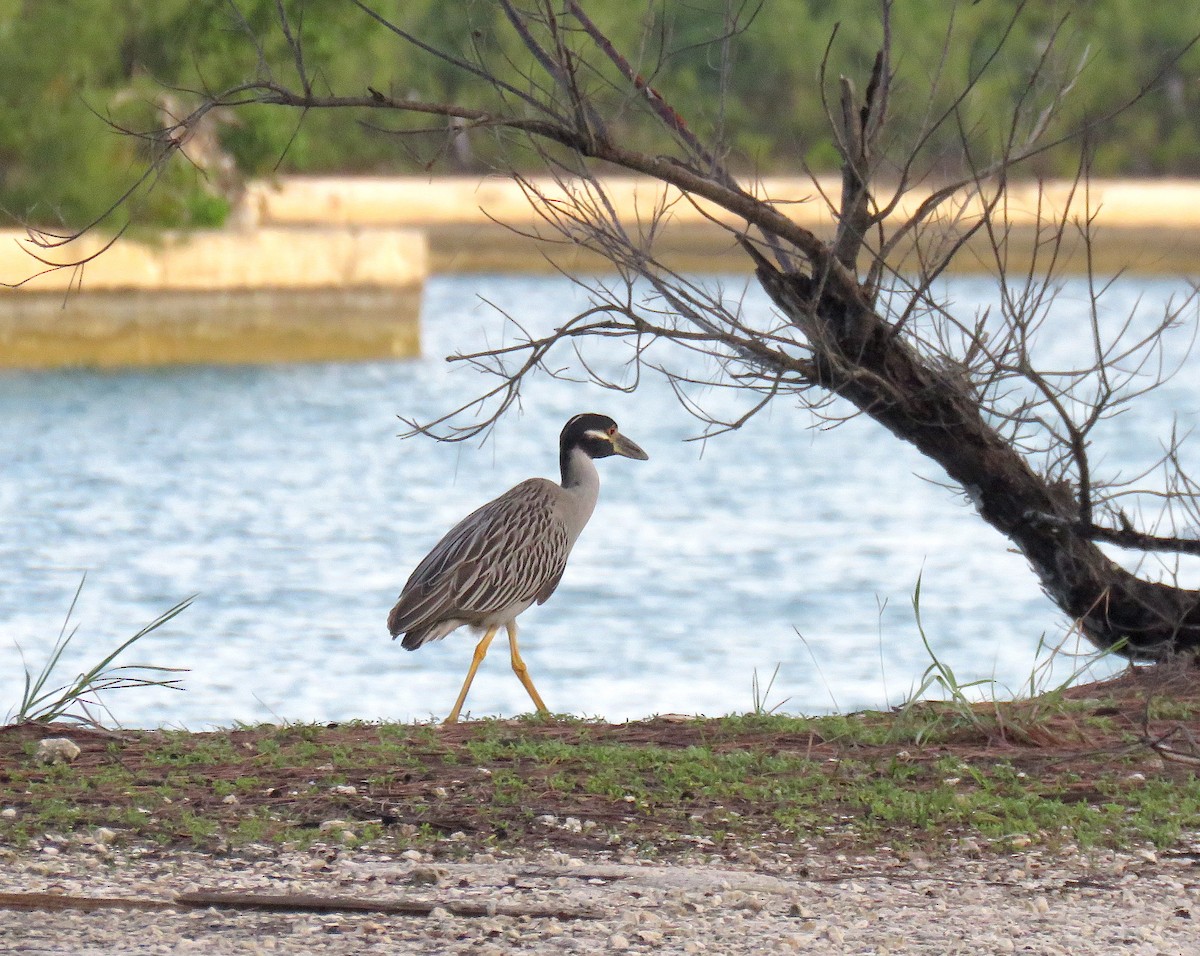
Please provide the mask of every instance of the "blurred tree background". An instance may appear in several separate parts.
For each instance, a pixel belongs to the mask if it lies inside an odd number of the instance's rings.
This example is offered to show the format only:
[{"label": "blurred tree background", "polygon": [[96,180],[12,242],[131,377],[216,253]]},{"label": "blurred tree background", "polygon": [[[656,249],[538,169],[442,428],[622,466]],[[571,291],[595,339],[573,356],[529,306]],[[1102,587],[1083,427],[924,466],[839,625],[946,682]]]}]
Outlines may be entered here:
[{"label": "blurred tree background", "polygon": [[[279,25],[275,0],[0,0],[0,213],[6,222],[77,228],[98,217],[132,185],[145,167],[151,141],[121,131],[148,132],[168,126],[210,95],[269,73],[297,87],[297,67]],[[880,36],[878,0],[767,0],[742,4],[720,0],[673,0],[636,6],[625,0],[585,0],[585,9],[703,138],[718,145],[732,168],[747,175],[833,171],[837,158],[827,137],[818,77],[828,46],[827,95],[836,104],[839,73],[865,82]],[[498,143],[482,130],[457,140],[444,127],[415,132],[414,120],[342,110],[299,112],[259,107],[213,114],[205,136],[197,136],[190,161],[177,155],[152,189],[143,189],[129,208],[138,222],[150,225],[218,225],[224,220],[245,178],[284,173],[386,173],[486,171],[503,148],[511,159],[513,143]],[[1025,9],[986,78],[961,105],[962,129],[982,163],[995,154],[1009,131],[988,121],[1009,114],[1049,47],[1060,78],[1085,65],[1058,121],[1066,128],[1104,117],[1153,79],[1190,40],[1197,24],[1169,5],[1147,5],[1141,0],[1043,0]],[[368,85],[394,96],[486,106],[494,92],[429,57],[415,57],[379,24],[347,0],[282,0],[305,52],[309,76],[317,93],[363,96]],[[897,156],[917,142],[925,115],[951,105],[950,97],[996,48],[1018,5],[1012,0],[905,0],[894,8],[897,92],[890,111],[899,126]],[[1141,108],[1096,125],[1088,142],[1094,175],[1200,175],[1200,49],[1193,48],[1167,69]],[[378,0],[373,9],[415,35],[469,58],[482,57],[519,87],[529,63],[498,6],[490,0]],[[1080,144],[1074,141],[1042,154],[1031,175],[1070,175],[1079,161]],[[935,157],[955,144],[929,141],[922,146]]]}]

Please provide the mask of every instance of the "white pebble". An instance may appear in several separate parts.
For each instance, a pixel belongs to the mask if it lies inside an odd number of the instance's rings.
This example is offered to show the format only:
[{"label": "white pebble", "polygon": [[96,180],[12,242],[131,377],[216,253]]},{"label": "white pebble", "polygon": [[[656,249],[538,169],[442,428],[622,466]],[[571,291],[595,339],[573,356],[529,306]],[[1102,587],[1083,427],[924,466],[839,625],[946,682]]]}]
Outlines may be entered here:
[{"label": "white pebble", "polygon": [[52,764],[69,763],[75,760],[81,752],[80,748],[69,738],[46,738],[40,741],[34,755],[34,762],[40,764]]}]

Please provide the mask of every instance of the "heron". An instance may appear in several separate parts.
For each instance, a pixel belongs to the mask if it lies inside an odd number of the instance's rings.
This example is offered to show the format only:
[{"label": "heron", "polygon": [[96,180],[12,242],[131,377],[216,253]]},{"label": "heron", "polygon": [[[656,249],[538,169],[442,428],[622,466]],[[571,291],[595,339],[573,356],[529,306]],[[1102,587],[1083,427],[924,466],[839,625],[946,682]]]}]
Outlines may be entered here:
[{"label": "heron", "polygon": [[465,517],[442,538],[411,574],[388,618],[388,629],[394,639],[403,633],[402,647],[411,652],[466,625],[481,635],[457,699],[444,724],[456,723],[477,671],[500,627],[506,628],[512,668],[540,713],[549,712],[533,683],[519,651],[516,618],[535,603],[544,604],[557,589],[573,546],[592,514],[599,495],[599,474],[593,460],[615,455],[645,461],[649,456],[633,441],[622,434],[611,417],[593,412],[572,416],[559,435],[560,484],[541,477],[527,479]]}]

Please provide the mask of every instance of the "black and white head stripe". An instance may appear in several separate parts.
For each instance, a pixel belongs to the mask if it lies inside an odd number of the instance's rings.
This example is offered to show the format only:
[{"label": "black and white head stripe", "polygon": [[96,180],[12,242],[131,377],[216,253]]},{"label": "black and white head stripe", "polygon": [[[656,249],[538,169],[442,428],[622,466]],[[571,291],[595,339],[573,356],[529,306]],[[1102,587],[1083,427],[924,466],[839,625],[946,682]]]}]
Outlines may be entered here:
[{"label": "black and white head stripe", "polygon": [[568,483],[569,459],[576,448],[590,458],[597,459],[617,455],[643,460],[648,457],[643,450],[619,432],[616,422],[608,416],[597,413],[584,413],[573,417],[565,424],[560,436],[560,464],[565,483]]}]

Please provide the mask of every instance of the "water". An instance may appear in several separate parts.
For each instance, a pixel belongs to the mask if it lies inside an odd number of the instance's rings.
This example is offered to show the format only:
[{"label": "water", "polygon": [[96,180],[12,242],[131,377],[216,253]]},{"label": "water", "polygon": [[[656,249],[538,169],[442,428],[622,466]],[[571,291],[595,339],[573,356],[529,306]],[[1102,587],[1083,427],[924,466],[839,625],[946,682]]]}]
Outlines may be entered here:
[{"label": "water", "polygon": [[[505,338],[493,304],[536,328],[550,328],[582,295],[565,281],[545,278],[470,276],[432,280],[424,300],[426,360],[397,363],[11,374],[0,377],[0,442],[6,461],[1,495],[0,718],[19,699],[24,659],[35,672],[56,640],[73,593],[87,574],[70,626],[77,629],[60,674],[69,678],[181,599],[196,594],[193,606],[135,648],[128,662],[184,666],[186,691],[131,690],[105,698],[114,719],[127,726],[207,726],[266,720],[423,719],[447,713],[467,667],[474,638],[465,630],[410,655],[389,639],[383,621],[409,571],[453,521],[526,476],[555,474],[557,430],[577,410],[606,410],[650,453],[651,461],[603,460],[601,502],[552,601],[522,616],[522,646],[534,680],[551,709],[621,721],[660,713],[721,714],[751,709],[755,675],[763,687],[779,667],[765,705],[803,713],[887,706],[903,700],[929,665],[910,603],[919,578],[924,632],[960,680],[990,679],[1019,691],[1036,665],[1039,640],[1059,641],[1067,627],[1024,563],[920,457],[863,419],[826,432],[793,404],[779,402],[740,431],[705,443],[685,442],[700,426],[680,410],[668,385],[652,377],[632,396],[541,376],[525,393],[522,414],[510,416],[484,446],[398,439],[398,414],[428,418],[461,402],[485,382],[476,372],[448,367],[438,356]],[[1164,419],[1174,412],[1184,429],[1200,420],[1199,398],[1184,376],[1104,432],[1104,464],[1131,474],[1158,454]],[[502,639],[481,670],[467,704],[474,715],[526,713],[530,702],[510,670]],[[1180,285],[1130,281],[1117,289],[1113,305],[1155,311]],[[1048,347],[1070,347],[1079,340],[1078,289],[1067,288],[1064,330]],[[985,283],[962,278],[950,293],[968,310],[989,301]],[[1063,677],[1079,662],[1059,659],[1055,674]],[[765,307],[752,291],[749,308]]]}]

